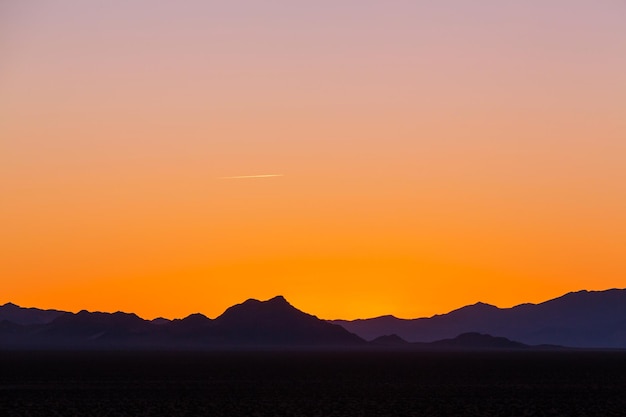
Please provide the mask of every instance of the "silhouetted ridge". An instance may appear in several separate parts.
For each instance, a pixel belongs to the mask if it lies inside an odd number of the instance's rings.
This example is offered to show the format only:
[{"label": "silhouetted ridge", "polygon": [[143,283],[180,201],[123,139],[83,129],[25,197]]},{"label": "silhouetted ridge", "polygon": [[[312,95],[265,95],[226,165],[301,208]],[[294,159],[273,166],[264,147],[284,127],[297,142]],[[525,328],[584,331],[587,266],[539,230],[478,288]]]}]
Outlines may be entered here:
[{"label": "silhouetted ridge", "polygon": [[446,314],[410,320],[394,319],[388,316],[364,320],[347,321],[337,320],[333,322],[368,340],[387,334],[396,334],[408,341],[426,343],[455,337],[461,333],[474,332],[486,334],[495,334],[530,345],[555,345],[577,347],[626,348],[626,289],[612,289],[604,291],[581,291],[569,293],[557,298],[538,304],[521,304],[515,307],[502,309],[488,304],[478,303],[463,307]]},{"label": "silhouetted ridge", "polygon": [[[91,312],[84,310],[77,313],[62,313],[49,323],[28,325],[22,325],[7,321],[0,321],[0,346],[45,349],[205,349],[240,347],[254,348],[258,346],[272,347],[309,346],[354,346],[365,342],[340,326],[328,323],[297,309],[280,296],[266,301],[260,301],[251,299],[228,309],[214,321],[199,313],[177,320],[144,320],[135,314],[119,312],[113,313]],[[10,305],[5,309],[22,309]]]},{"label": "silhouetted ridge", "polygon": [[363,343],[362,339],[339,326],[323,321],[312,315],[307,314],[295,308],[282,296],[278,296],[266,301],[250,299],[241,304],[230,307],[220,316],[214,320],[216,333],[227,341],[240,343],[266,345],[288,344],[303,345],[335,345]]},{"label": "silhouetted ridge", "polygon": [[195,313],[186,317],[181,320],[175,320],[175,322],[183,323],[186,325],[190,326],[205,325],[209,324],[213,321],[201,313]]},{"label": "silhouetted ridge", "polygon": [[499,309],[498,307],[488,304],[480,302],[474,304],[462,307],[458,309],[452,311],[444,315],[436,315],[432,317],[448,316],[457,317],[460,319],[465,320],[480,319],[488,316]]},{"label": "silhouetted ridge", "polygon": [[37,336],[44,338],[47,343],[63,345],[72,345],[78,347],[84,346],[116,344],[124,345],[139,341],[142,336],[148,335],[153,326],[151,323],[140,318],[136,314],[119,312],[113,313],[91,312],[83,310],[76,314],[66,313],[41,328]]},{"label": "silhouetted ridge", "polygon": [[[212,320],[201,314],[193,314],[183,319],[173,320],[157,319],[153,321],[145,320],[132,313],[108,313],[81,311],[75,314],[53,310],[25,309],[10,303],[0,306],[0,348],[59,349],[195,349],[275,347],[368,346],[402,344],[402,339],[411,342],[411,348],[467,347],[512,348],[524,344],[542,348],[561,346],[626,348],[626,290],[615,289],[601,292],[578,291],[540,304],[522,304],[513,308],[501,309],[491,305],[479,303],[429,318],[409,320],[386,316],[368,320],[338,321],[342,326],[321,320],[294,307],[282,296],[265,301],[251,299],[229,308],[220,316]],[[375,341],[368,344],[350,330]]]},{"label": "silhouetted ridge", "polygon": [[254,299],[247,299],[244,303],[233,306],[229,308],[220,316],[216,320],[219,324],[246,322],[263,322],[273,320],[293,320],[299,314],[314,318],[314,316],[309,315],[300,311],[287,302],[284,297],[278,296],[266,301],[261,301]]},{"label": "silhouetted ridge", "polygon": [[495,337],[487,334],[483,334],[475,332],[470,332],[461,334],[454,338],[437,341],[428,344],[433,347],[442,347],[464,349],[513,349],[528,348],[528,346],[522,343],[513,341],[503,337]]},{"label": "silhouetted ridge", "polygon": [[266,301],[267,304],[280,304],[287,305],[291,306],[291,304],[287,301],[285,297],[281,295],[278,295]]},{"label": "silhouetted ridge", "polygon": [[13,303],[10,302],[0,306],[0,321],[6,320],[16,324],[26,325],[37,324],[43,324],[48,323],[64,313],[64,312],[56,310],[45,310],[34,308],[23,308]]},{"label": "silhouetted ridge", "polygon": [[405,346],[409,344],[408,342],[395,334],[391,335],[387,335],[381,336],[369,342],[371,344],[377,346]]}]

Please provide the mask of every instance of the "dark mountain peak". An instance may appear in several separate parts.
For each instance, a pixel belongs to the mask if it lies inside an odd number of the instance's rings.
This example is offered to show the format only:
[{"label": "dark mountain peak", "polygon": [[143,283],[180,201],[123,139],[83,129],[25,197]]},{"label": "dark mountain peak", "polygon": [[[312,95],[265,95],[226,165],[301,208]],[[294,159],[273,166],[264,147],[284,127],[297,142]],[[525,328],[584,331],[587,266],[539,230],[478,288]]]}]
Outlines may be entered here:
[{"label": "dark mountain peak", "polygon": [[606,299],[609,297],[625,297],[626,293],[625,289],[612,288],[607,290],[593,291],[587,290],[573,291],[558,297],[539,304],[543,304],[560,300],[591,299],[601,298]]},{"label": "dark mountain peak", "polygon": [[65,312],[54,310],[43,310],[35,308],[24,308],[10,302],[0,306],[0,320],[6,320],[13,323],[22,325],[41,324],[48,323],[64,313]]},{"label": "dark mountain peak", "polygon": [[376,317],[375,319],[382,320],[405,320],[400,318],[399,318],[393,315],[389,314],[390,315],[384,315]]},{"label": "dark mountain peak", "polygon": [[486,303],[482,302],[478,302],[464,307],[461,309],[467,309],[480,310],[491,311],[499,309],[497,308],[499,307]]},{"label": "dark mountain peak", "polygon": [[459,334],[458,336],[452,339],[453,340],[464,341],[479,341],[483,340],[484,341],[491,340],[495,339],[495,337],[488,334],[481,333],[477,332],[467,332],[465,333]]},{"label": "dark mountain peak", "polygon": [[626,290],[618,289],[610,289],[602,291],[591,291],[583,290],[569,293],[551,300],[546,301],[537,305],[539,308],[551,311],[559,309],[567,309],[576,310],[581,314],[587,316],[604,311],[605,313],[612,309],[616,310],[611,313],[606,315],[608,319],[611,315],[617,318],[616,311],[622,315],[626,313]]},{"label": "dark mountain peak", "polygon": [[409,343],[403,339],[399,336],[395,334],[390,335],[386,335],[378,337],[370,342],[370,344],[381,346],[393,346],[406,345]]},{"label": "dark mountain peak", "polygon": [[399,318],[393,315],[381,315],[383,316],[378,316],[370,318],[365,319],[359,318],[352,320],[347,320],[339,319],[329,320],[329,322],[334,323],[345,323],[349,322],[358,323],[364,323],[372,321],[383,323],[403,321],[408,321],[413,319]]},{"label": "dark mountain peak", "polygon": [[479,301],[472,306],[479,307],[496,307],[490,304]]},{"label": "dark mountain peak", "polygon": [[363,343],[363,340],[347,331],[340,326],[323,321],[294,307],[282,295],[265,301],[250,299],[242,303],[231,307],[213,321],[215,330],[226,340],[251,344],[262,344],[329,345]]},{"label": "dark mountain peak", "polygon": [[[189,333],[193,333],[197,331],[201,331],[205,329],[210,326],[213,321],[209,318],[202,314],[198,313],[194,313],[182,319],[174,319],[176,320],[162,322],[163,328],[171,329],[176,332]],[[160,324],[153,321],[154,324],[158,325]]]},{"label": "dark mountain peak", "polygon": [[528,346],[522,343],[513,341],[503,337],[495,337],[488,334],[484,334],[476,332],[468,332],[459,335],[452,339],[446,339],[431,343],[432,346],[453,348],[470,349],[516,349],[528,347]]},{"label": "dark mountain peak", "polygon": [[186,317],[181,320],[176,320],[174,321],[183,323],[187,324],[205,324],[212,321],[211,319],[204,315],[200,313],[195,313]]},{"label": "dark mountain peak", "polygon": [[501,309],[496,306],[481,302],[478,302],[473,304],[462,307],[452,311],[446,314],[433,316],[433,317],[458,316],[467,317],[467,318],[485,315],[490,314]]},{"label": "dark mountain peak", "polygon": [[115,317],[122,317],[136,319],[143,321],[146,321],[140,317],[135,313],[128,313],[120,311],[118,311],[111,314]]},{"label": "dark mountain peak", "polygon": [[237,304],[231,307],[247,306],[252,308],[256,308],[261,305],[270,306],[280,306],[294,308],[281,294],[270,299],[263,301],[256,299],[252,298],[248,299],[241,304]]},{"label": "dark mountain peak", "polygon": [[208,317],[201,313],[193,313],[183,319],[197,318],[201,318],[210,320]]},{"label": "dark mountain peak", "polygon": [[75,314],[71,313],[64,313],[51,322],[53,324],[81,324],[79,325],[93,324],[113,326],[134,326],[144,324],[149,322],[132,313],[117,312],[113,313],[97,312],[90,312],[86,310],[82,310]]},{"label": "dark mountain peak", "polygon": [[278,305],[283,304],[281,305],[286,305],[291,306],[291,304],[286,300],[284,296],[280,295],[278,295],[266,301],[265,302],[265,303]]},{"label": "dark mountain peak", "polygon": [[249,299],[242,303],[233,306],[229,308],[215,320],[220,321],[225,321],[236,320],[234,321],[254,319],[255,320],[282,319],[292,316],[297,315],[309,316],[291,305],[283,296],[278,296],[265,301],[260,301],[256,299]]}]

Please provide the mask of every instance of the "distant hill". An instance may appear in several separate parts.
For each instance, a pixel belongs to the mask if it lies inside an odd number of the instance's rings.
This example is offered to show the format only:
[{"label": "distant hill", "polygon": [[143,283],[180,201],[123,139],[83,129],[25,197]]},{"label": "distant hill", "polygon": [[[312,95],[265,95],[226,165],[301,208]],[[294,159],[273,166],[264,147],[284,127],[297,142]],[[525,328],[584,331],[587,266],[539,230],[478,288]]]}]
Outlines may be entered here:
[{"label": "distant hill", "polygon": [[339,320],[331,321],[368,340],[372,340],[383,335],[394,334],[410,342],[431,342],[439,340],[453,338],[462,333],[475,332],[501,336],[530,345],[550,344],[577,347],[626,348],[626,289],[613,289],[604,291],[582,291],[569,293],[561,297],[538,304],[524,304],[511,308],[502,309],[488,304],[479,303],[461,308],[446,314],[410,320],[386,316],[370,319],[349,321]]},{"label": "distant hill", "polygon": [[380,336],[373,340],[368,343],[373,346],[401,347],[406,347],[410,346],[409,342],[394,334],[390,335]]},{"label": "distant hill", "polygon": [[503,337],[499,337],[475,332],[467,332],[452,338],[428,342],[408,342],[395,334],[382,336],[368,342],[368,346],[375,349],[409,351],[456,351],[461,350],[465,351],[469,350],[473,351],[482,350],[558,350],[567,349],[561,346],[549,345],[543,345],[533,346],[514,341]]},{"label": "distant hill", "polygon": [[365,343],[361,338],[347,331],[340,326],[326,322],[294,308],[283,296],[279,296],[264,302],[252,299],[241,304],[231,307],[214,320],[214,331],[230,343],[243,344],[278,345],[351,345]]},{"label": "distant hill", "polygon": [[435,348],[466,349],[521,349],[530,348],[531,346],[518,342],[512,341],[503,337],[495,337],[490,335],[473,332],[461,334],[454,338],[441,340],[426,344],[430,347]]}]

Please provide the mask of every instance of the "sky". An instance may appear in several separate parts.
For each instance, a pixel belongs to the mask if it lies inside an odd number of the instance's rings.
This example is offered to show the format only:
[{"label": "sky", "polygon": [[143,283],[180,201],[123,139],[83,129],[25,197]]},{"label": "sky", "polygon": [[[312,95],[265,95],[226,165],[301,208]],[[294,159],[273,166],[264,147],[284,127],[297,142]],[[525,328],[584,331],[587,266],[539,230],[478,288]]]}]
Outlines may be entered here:
[{"label": "sky", "polygon": [[266,299],[281,294],[299,309],[326,319],[353,319],[389,314],[407,318],[429,316],[481,301],[504,307],[550,299],[570,291],[626,287],[626,4],[621,0],[436,1],[294,0],[241,1],[71,0],[30,2],[5,0],[0,5],[0,302],[66,310],[133,311],[143,317],[178,318],[198,311],[215,318],[229,306],[249,298]]}]

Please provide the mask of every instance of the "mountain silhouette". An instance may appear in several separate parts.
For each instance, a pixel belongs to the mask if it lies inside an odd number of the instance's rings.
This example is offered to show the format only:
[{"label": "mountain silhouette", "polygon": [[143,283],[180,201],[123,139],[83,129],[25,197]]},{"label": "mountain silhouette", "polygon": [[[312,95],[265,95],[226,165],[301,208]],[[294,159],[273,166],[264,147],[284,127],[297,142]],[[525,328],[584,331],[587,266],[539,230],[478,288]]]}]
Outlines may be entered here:
[{"label": "mountain silhouette", "polygon": [[279,345],[283,344],[308,345],[341,345],[362,344],[363,340],[344,329],[340,326],[323,321],[312,315],[307,314],[295,308],[281,295],[264,302],[250,299],[241,304],[230,307],[220,316],[214,320],[214,331],[225,340],[233,343],[242,344]]},{"label": "mountain silhouette", "polygon": [[25,325],[36,324],[44,324],[50,322],[64,313],[63,311],[53,310],[43,310],[35,308],[22,308],[12,303],[8,303],[0,306],[0,322],[4,320],[17,324]]},{"label": "mountain silhouette", "polygon": [[397,335],[393,334],[389,335],[380,336],[373,340],[368,343],[374,346],[400,346],[405,347],[409,345],[409,342],[408,342]]},{"label": "mountain silhouette", "polygon": [[204,349],[308,347],[383,347],[407,345],[411,348],[445,348],[449,347],[472,348],[481,347],[509,349],[522,344],[534,346],[547,345],[592,348],[626,348],[626,290],[608,290],[599,292],[580,291],[538,304],[525,304],[505,309],[482,303],[472,304],[443,315],[411,320],[385,316],[373,319],[349,321],[326,321],[296,309],[282,295],[266,301],[251,299],[229,308],[214,320],[197,313],[181,319],[171,320],[163,319],[145,320],[132,313],[108,313],[82,311],[75,313],[20,307],[10,303],[0,307],[0,348],[59,349]]},{"label": "mountain silhouette", "polygon": [[613,289],[604,291],[583,291],[575,292],[538,304],[525,304],[503,309],[483,303],[478,303],[455,310],[449,313],[428,318],[411,319],[399,319],[392,316],[386,316],[370,319],[349,321],[339,320],[331,321],[370,341],[385,334],[395,334],[410,342],[431,342],[439,340],[453,338],[462,333],[475,332],[501,336],[530,345],[548,344],[575,347],[626,348],[626,289]]},{"label": "mountain silhouette", "polygon": [[519,342],[512,341],[503,337],[495,337],[487,334],[483,334],[475,332],[470,332],[461,334],[454,338],[441,340],[426,344],[430,347],[435,348],[466,349],[519,349],[530,348],[530,346]]},{"label": "mountain silhouette", "polygon": [[282,296],[266,301],[250,300],[230,308],[217,318],[212,320],[201,314],[193,314],[183,319],[151,321],[143,319],[134,314],[118,312],[110,313],[81,311],[77,313],[63,313],[48,323],[23,325],[6,320],[0,321],[0,347],[47,349],[51,348],[92,349],[195,349],[275,347],[323,347],[356,346],[365,344],[364,340],[341,327],[305,313],[290,305]]},{"label": "mountain silhouette", "polygon": [[90,312],[83,310],[76,314],[66,313],[58,317],[51,322],[43,325],[31,326],[28,332],[24,335],[23,342],[41,347],[72,347],[81,348],[98,347],[102,348],[116,346],[123,347],[146,343],[150,340],[150,336],[156,326],[134,314],[118,312],[114,313]]}]

